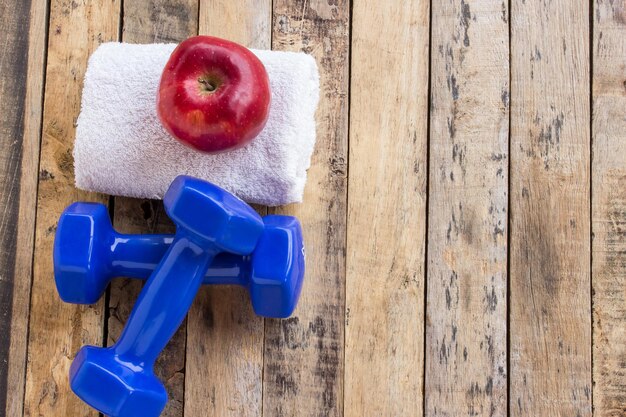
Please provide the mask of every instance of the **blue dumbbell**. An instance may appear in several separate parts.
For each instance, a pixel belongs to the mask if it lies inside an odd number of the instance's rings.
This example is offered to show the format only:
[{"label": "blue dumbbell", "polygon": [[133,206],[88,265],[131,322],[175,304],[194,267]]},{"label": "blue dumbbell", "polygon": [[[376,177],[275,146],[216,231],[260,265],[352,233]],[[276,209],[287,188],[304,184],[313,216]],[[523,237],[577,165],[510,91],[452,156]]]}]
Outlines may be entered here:
[{"label": "blue dumbbell", "polygon": [[247,255],[253,252],[264,230],[263,220],[251,207],[219,187],[191,177],[179,176],[173,182],[164,197],[165,210],[177,227],[175,237],[165,255],[144,286],[118,341],[110,348],[87,346],[80,350],[70,368],[70,384],[73,391],[85,402],[109,417],[158,417],[167,402],[167,396],[164,386],[153,373],[153,365],[158,356],[184,319],[211,263],[219,252],[228,252],[240,255]]},{"label": "blue dumbbell", "polygon": [[[62,300],[69,303],[90,304],[98,302],[112,278],[122,276],[143,279],[149,277],[173,241],[173,235],[126,235],[117,233],[112,227],[106,207],[102,204],[78,202],[71,205],[61,215],[57,228],[54,246],[54,272],[57,289]],[[301,227],[297,219],[291,216],[270,215],[263,218],[265,229],[252,255],[245,256],[223,253],[217,255],[203,280],[204,284],[231,284],[244,286],[248,289],[254,310],[258,315],[275,318],[284,318],[291,315],[298,301],[304,273],[304,252]]]}]

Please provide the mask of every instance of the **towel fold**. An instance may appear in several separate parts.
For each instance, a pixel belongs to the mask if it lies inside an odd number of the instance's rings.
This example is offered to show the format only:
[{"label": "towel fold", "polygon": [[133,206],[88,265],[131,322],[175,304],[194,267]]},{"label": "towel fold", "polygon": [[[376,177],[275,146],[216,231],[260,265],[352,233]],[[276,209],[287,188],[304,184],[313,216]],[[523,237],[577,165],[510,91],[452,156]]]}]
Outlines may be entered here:
[{"label": "towel fold", "polygon": [[269,76],[272,98],[268,121],[261,134],[245,147],[231,152],[209,155],[192,150],[171,137],[161,126],[156,113],[156,96],[161,73],[176,44],[159,44],[139,45],[120,43],[104,43],[91,55],[85,76],[80,115],[77,122],[76,139],[74,149],[76,186],[81,189],[116,195],[145,198],[162,198],[171,181],[179,174],[187,174],[215,183],[248,202],[274,206],[302,201],[304,187],[316,136],[314,115],[319,97],[319,77],[315,60],[308,54],[287,52],[252,50],[264,64]]}]

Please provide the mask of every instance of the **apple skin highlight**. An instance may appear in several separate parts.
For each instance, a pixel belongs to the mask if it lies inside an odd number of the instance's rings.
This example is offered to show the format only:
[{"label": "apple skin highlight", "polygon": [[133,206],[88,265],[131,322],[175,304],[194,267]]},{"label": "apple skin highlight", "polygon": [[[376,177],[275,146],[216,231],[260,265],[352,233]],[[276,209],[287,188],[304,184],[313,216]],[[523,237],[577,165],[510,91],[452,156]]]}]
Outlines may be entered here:
[{"label": "apple skin highlight", "polygon": [[236,43],[211,36],[197,36],[185,40],[173,51],[163,71],[157,95],[157,112],[162,125],[171,135],[187,146],[202,152],[213,153],[225,152],[243,147],[255,138],[265,126],[269,113],[271,97],[268,75],[262,63],[250,50]]}]

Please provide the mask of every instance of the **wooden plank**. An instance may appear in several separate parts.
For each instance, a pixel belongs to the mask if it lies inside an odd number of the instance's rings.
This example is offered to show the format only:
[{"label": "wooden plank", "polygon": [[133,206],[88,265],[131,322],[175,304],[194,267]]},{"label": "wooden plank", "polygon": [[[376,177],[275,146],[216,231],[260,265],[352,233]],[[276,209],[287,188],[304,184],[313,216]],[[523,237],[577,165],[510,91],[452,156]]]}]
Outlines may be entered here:
[{"label": "wooden plank", "polygon": [[4,359],[0,363],[0,414],[11,416],[21,416],[23,412],[23,402],[26,362],[26,350],[34,236],[42,101],[46,28],[46,5],[37,2],[23,1],[7,1],[0,4],[0,20],[4,29],[0,34],[0,44],[4,45],[0,53],[0,185],[0,209],[3,213],[0,222],[0,318],[0,358]]},{"label": "wooden plank", "polygon": [[626,415],[626,298],[625,294],[626,282],[626,41],[626,3],[606,0],[594,1],[595,15],[593,26],[593,112],[592,221],[593,239],[592,243],[593,299],[594,317],[593,344],[594,415],[601,417],[620,417]]},{"label": "wooden plank", "polygon": [[590,211],[590,121],[589,2],[573,2],[566,0],[543,2],[517,0],[512,2],[511,19],[512,84],[511,88],[510,253],[510,410],[511,416],[591,416]]},{"label": "wooden plank", "polygon": [[244,45],[250,48],[265,49],[271,49],[272,2],[268,0],[200,0],[200,11],[199,28],[200,34],[210,35],[224,38]]},{"label": "wooden plank", "polygon": [[277,213],[297,216],[302,224],[307,248],[306,273],[301,299],[293,317],[285,320],[266,320],[263,384],[263,415],[269,416],[341,416],[343,407],[344,301],[347,180],[350,3],[346,0],[328,2],[319,0],[311,1],[274,0],[272,48],[278,50],[303,51],[316,57],[320,73],[320,100],[317,113],[317,141],[308,176],[303,203],[272,210]]},{"label": "wooden plank", "polygon": [[507,298],[508,146],[509,122],[509,43],[508,6],[498,0],[437,1],[432,3],[430,150],[430,181],[429,186],[426,363],[425,390],[426,414],[436,416],[503,416],[507,414]]},{"label": "wooden plank", "polygon": [[52,248],[58,217],[66,206],[75,200],[107,201],[103,196],[77,191],[74,187],[72,148],[75,130],[75,122],[79,112],[81,88],[89,54],[102,42],[118,39],[120,1],[100,0],[85,3],[55,0],[51,2],[45,97],[43,115],[43,133],[39,177],[31,306],[27,375],[24,412],[25,416],[98,416],[96,412],[80,401],[70,390],[68,374],[72,359],[81,346],[87,344],[101,344],[103,340],[103,302],[93,306],[75,306],[63,303],[58,297],[53,279]]},{"label": "wooden plank", "polygon": [[[29,3],[13,2],[0,3],[0,22],[5,29],[0,35],[0,42],[7,47],[0,51],[0,184],[0,208],[2,212],[0,220],[0,303],[0,358],[7,358],[11,342],[12,306],[15,272],[15,258],[18,248],[16,237],[20,203],[19,199],[21,179],[22,144],[26,90],[26,72],[28,65],[28,47]],[[0,405],[3,410],[6,405],[7,378],[8,364],[3,360],[0,364]]]},{"label": "wooden plank", "polygon": [[172,1],[162,0],[124,0],[124,17],[122,35],[122,41],[132,43],[178,43],[187,38],[196,35],[198,30],[198,14],[199,0],[176,0]]},{"label": "wooden plank", "polygon": [[383,2],[365,1],[355,3],[353,9],[351,88],[346,300],[345,416],[382,415],[404,415],[421,416],[423,408],[424,275],[427,163],[429,1],[421,0],[412,2],[398,1]]},{"label": "wooden plank", "polygon": [[[246,289],[237,287],[204,287],[200,291],[188,317],[187,353],[185,383],[185,416],[260,416],[262,412],[262,377],[264,320],[254,315]],[[200,0],[199,33],[226,38],[253,48],[270,49],[271,0],[240,0],[234,1],[222,0],[216,1]],[[266,214],[265,208],[257,207],[260,213]]]},{"label": "wooden plank", "polygon": [[[158,0],[125,0],[123,4],[124,10],[122,38],[123,42],[138,43],[178,42],[197,34],[198,18],[198,0],[178,0],[174,1]],[[162,414],[163,417],[182,417],[184,406],[184,382],[186,327],[185,321],[159,357],[155,365],[155,373],[164,384],[168,393],[169,400]],[[114,223],[116,228],[127,233],[173,233],[175,229],[165,212],[161,201],[116,197],[114,207]],[[142,287],[142,282],[135,280],[115,280],[111,286],[108,308],[109,315],[107,324],[108,336],[107,344],[112,345],[119,337]]]}]

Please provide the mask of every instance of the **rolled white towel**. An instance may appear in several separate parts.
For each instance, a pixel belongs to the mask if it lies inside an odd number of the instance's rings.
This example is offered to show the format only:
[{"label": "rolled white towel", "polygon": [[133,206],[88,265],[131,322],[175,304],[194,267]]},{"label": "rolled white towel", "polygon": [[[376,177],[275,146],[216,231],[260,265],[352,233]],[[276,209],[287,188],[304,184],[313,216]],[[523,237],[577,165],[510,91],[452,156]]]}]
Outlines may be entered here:
[{"label": "rolled white towel", "polygon": [[186,174],[210,181],[228,190],[248,202],[274,206],[302,201],[304,187],[316,136],[314,115],[319,98],[319,75],[314,58],[304,53],[252,50],[264,64],[269,76],[272,98],[268,121],[261,134],[245,147],[234,151],[213,155],[204,154],[191,149],[171,137],[160,124],[156,111],[156,97],[161,73],[176,44],[156,44],[140,45],[120,43],[104,43],[90,57],[85,77],[80,114],[78,118],[74,150],[76,186],[81,189],[116,195],[146,198],[161,198],[176,175]]}]

